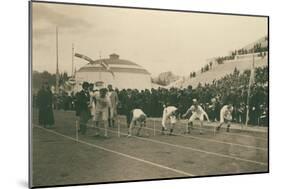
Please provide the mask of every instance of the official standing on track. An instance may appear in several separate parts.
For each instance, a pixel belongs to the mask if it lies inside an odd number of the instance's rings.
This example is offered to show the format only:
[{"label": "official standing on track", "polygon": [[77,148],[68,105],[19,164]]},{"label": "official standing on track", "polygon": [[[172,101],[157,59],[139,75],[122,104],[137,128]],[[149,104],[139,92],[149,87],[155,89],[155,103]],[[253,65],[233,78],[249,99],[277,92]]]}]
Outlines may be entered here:
[{"label": "official standing on track", "polygon": [[132,90],[128,90],[126,96],[124,98],[124,112],[126,116],[127,127],[129,128],[130,124],[132,117],[131,119],[132,114],[131,116],[131,112],[135,107],[135,102],[132,94]]},{"label": "official standing on track", "polygon": [[39,111],[39,125],[41,125],[46,128],[48,128],[54,125],[54,118],[52,106],[53,106],[52,100],[53,96],[49,86],[48,83],[49,82],[44,82],[42,87],[39,91],[37,95],[37,103]]},{"label": "official standing on track", "polygon": [[90,95],[88,90],[89,86],[89,83],[87,82],[83,82],[82,86],[82,90],[77,94],[76,111],[76,116],[79,116],[80,120],[80,127],[79,132],[84,135],[86,134],[87,128],[87,123],[91,116],[90,108],[92,107],[90,103]]}]

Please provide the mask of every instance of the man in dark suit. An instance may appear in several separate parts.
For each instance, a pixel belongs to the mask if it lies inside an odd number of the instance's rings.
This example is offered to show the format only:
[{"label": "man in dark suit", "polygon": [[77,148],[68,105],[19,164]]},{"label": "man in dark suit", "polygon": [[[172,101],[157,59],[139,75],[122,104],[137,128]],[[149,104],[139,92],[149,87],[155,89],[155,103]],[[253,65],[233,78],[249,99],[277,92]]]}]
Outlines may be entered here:
[{"label": "man in dark suit", "polygon": [[131,111],[135,108],[134,101],[135,101],[134,99],[133,92],[129,89],[127,92],[127,94],[124,100],[124,109],[126,117],[127,125],[128,129],[130,126],[130,125],[132,117]]},{"label": "man in dark suit", "polygon": [[41,125],[46,128],[49,128],[53,126],[54,124],[54,118],[52,106],[53,104],[52,100],[53,96],[51,90],[50,90],[48,82],[44,82],[43,86],[42,87],[39,91],[37,96],[37,101],[39,112],[39,125]]},{"label": "man in dark suit", "polygon": [[79,132],[84,135],[86,134],[87,127],[87,123],[91,116],[90,109],[91,106],[90,103],[89,87],[89,83],[87,82],[83,82],[82,86],[82,90],[77,94],[76,109],[76,116],[79,116],[80,118],[80,127]]}]

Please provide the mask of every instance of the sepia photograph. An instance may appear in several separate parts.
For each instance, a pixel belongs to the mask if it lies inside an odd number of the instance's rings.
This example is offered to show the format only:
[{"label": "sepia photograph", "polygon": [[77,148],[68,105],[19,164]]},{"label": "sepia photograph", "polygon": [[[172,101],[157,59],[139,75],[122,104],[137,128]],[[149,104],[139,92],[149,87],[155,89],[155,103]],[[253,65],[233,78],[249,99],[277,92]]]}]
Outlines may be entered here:
[{"label": "sepia photograph", "polygon": [[265,173],[269,171],[269,16],[226,13],[219,13],[117,6],[31,1],[29,5],[30,97],[29,153],[29,186],[33,188],[42,187],[67,186],[85,184],[95,184],[187,178]]}]

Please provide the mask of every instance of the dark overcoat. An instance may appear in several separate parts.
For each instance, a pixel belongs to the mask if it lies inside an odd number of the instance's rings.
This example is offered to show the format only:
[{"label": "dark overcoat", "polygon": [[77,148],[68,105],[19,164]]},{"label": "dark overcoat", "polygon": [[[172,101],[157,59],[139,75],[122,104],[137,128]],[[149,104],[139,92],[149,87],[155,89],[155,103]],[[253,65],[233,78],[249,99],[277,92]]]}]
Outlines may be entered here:
[{"label": "dark overcoat", "polygon": [[53,113],[52,104],[53,97],[52,93],[49,89],[45,89],[41,88],[43,89],[39,90],[37,97],[37,103],[39,111],[39,125],[44,125],[42,126],[50,125],[54,125],[54,117]]}]

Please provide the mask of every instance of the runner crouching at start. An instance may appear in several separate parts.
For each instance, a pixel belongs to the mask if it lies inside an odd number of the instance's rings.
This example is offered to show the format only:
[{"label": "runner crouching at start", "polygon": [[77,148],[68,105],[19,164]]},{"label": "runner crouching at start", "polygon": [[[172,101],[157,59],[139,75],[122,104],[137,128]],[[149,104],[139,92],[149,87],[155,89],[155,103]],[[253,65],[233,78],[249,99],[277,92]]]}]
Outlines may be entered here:
[{"label": "runner crouching at start", "polygon": [[227,125],[227,130],[225,131],[229,132],[230,130],[230,129],[232,118],[233,107],[232,104],[227,104],[229,105],[225,105],[221,108],[220,113],[220,123],[218,127],[216,127],[216,131],[219,131],[221,127],[224,123]]},{"label": "runner crouching at start", "polygon": [[195,99],[193,99],[193,105],[187,110],[185,114],[183,114],[183,117],[186,117],[191,111],[192,113],[192,114],[188,121],[184,134],[189,133],[190,135],[191,129],[190,127],[192,126],[195,119],[199,119],[200,121],[200,135],[202,134],[202,130],[203,126],[204,116],[206,117],[209,122],[209,118],[207,114],[199,104],[198,106],[198,101]]},{"label": "runner crouching at start", "polygon": [[172,135],[174,127],[177,121],[176,117],[177,113],[177,109],[178,110],[175,106],[167,106],[167,108],[164,104],[164,106],[162,121],[162,129],[161,134],[165,134],[165,131],[167,131],[166,123],[167,123],[169,119],[170,121],[170,131],[169,135]]},{"label": "runner crouching at start", "polygon": [[128,137],[132,136],[133,129],[134,129],[136,125],[137,127],[137,123],[139,123],[139,127],[137,131],[137,136],[141,136],[140,135],[141,128],[146,126],[146,117],[147,117],[145,113],[140,109],[134,109],[134,111],[133,109],[131,113],[132,115],[132,119],[130,123],[128,135]]}]

